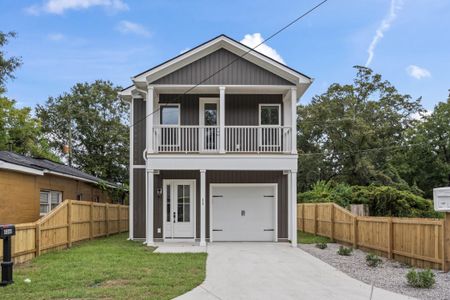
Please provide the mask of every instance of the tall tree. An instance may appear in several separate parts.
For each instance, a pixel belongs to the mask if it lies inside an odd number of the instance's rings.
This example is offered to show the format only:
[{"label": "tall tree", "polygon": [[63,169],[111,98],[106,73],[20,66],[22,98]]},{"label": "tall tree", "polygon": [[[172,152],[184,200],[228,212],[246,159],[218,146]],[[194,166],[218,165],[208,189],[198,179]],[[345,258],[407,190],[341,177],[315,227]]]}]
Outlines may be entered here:
[{"label": "tall tree", "polygon": [[51,153],[49,145],[43,135],[40,121],[31,115],[31,108],[27,107],[21,108],[16,108],[16,102],[5,97],[0,96],[0,150],[6,150],[15,152],[24,155],[45,158],[53,160],[58,160],[56,156]]},{"label": "tall tree", "polygon": [[4,48],[12,38],[17,35],[13,32],[5,33],[0,31],[0,150],[9,150],[24,155],[28,155],[56,160],[56,156],[49,151],[49,147],[45,139],[42,134],[41,125],[39,121],[31,115],[31,108],[28,107],[18,108],[15,100],[8,99],[4,94],[6,90],[6,82],[10,79],[15,79],[14,72],[22,63],[21,58],[16,56],[7,57]]},{"label": "tall tree", "polygon": [[343,85],[336,83],[331,85],[326,92],[313,98],[311,104],[298,107],[299,183],[299,191],[306,190],[316,181],[333,179],[339,182],[344,182],[354,185],[366,185],[372,183],[391,185],[407,186],[391,163],[392,153],[396,151],[395,147],[404,139],[405,131],[412,126],[414,121],[412,115],[423,110],[419,99],[413,101],[410,96],[400,94],[392,84],[368,68],[356,66],[356,76],[352,84]]},{"label": "tall tree", "polygon": [[51,96],[44,105],[38,105],[36,109],[37,116],[42,120],[44,130],[51,141],[52,149],[62,158],[68,159],[62,149],[64,145],[69,144],[70,134],[71,138],[73,161],[73,165],[100,178],[110,181],[123,183],[127,182],[127,173],[129,149],[128,134],[128,106],[117,98],[117,93],[121,88],[114,86],[111,82],[98,80],[93,83],[79,83],[72,87],[69,93],[65,93],[55,98]]},{"label": "tall tree", "polygon": [[411,185],[415,185],[425,192],[425,196],[432,197],[432,189],[436,187],[450,186],[450,94],[446,102],[441,102],[435,106],[434,110],[429,116],[424,116],[422,120],[418,122],[416,126],[410,130],[406,140],[414,145],[405,149],[406,151],[399,153],[396,160],[397,164],[397,168],[402,177]]},{"label": "tall tree", "polygon": [[15,37],[17,33],[13,32],[5,33],[0,31],[0,95],[6,90],[5,84],[8,79],[15,79],[14,72],[22,63],[22,59],[20,57],[12,56],[8,58],[5,53],[4,46],[8,43],[10,39]]}]

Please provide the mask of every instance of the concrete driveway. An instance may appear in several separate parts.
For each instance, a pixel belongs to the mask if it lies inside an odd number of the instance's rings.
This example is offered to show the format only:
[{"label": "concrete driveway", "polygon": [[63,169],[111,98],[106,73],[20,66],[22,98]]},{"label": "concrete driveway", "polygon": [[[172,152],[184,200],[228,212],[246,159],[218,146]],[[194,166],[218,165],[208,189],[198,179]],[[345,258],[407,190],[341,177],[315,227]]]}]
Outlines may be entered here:
[{"label": "concrete driveway", "polygon": [[[295,249],[284,243],[215,243],[208,245],[208,253],[206,279],[201,285],[176,299],[292,299],[331,299],[335,300],[370,299],[371,286],[352,278],[305,252],[299,249]],[[381,289],[374,288],[372,299],[388,300],[393,299],[413,299]]]}]

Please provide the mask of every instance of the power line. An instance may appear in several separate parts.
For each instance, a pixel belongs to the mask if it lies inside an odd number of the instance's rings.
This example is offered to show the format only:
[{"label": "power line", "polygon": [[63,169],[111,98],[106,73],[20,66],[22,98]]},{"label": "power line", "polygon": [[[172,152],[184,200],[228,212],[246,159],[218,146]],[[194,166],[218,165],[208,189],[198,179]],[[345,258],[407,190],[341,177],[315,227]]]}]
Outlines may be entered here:
[{"label": "power line", "polygon": [[[379,147],[373,148],[365,149],[357,151],[350,151],[353,153],[362,153],[375,151],[391,149],[400,148],[411,147],[415,146],[426,145],[430,143],[417,143],[415,144],[402,145],[394,146]],[[298,153],[298,156],[305,156],[324,155],[328,155],[332,153],[318,152],[312,152],[310,153]],[[347,152],[351,152],[349,151],[342,151],[341,153]]]},{"label": "power line", "polygon": [[[205,78],[192,87],[185,91],[182,95],[178,96],[175,100],[179,100],[180,98],[211,78],[239,60],[241,59],[249,53],[253,51],[257,48],[271,39],[297,22],[327,2],[329,0],[324,0],[313,7],[298,17],[293,20],[283,27],[274,33],[257,45],[255,47],[251,48],[243,54],[239,56],[226,65],[210,75]],[[161,108],[166,107],[170,103],[163,103],[160,107],[148,114],[143,118],[135,122],[128,127],[133,127],[141,122],[145,120],[150,116],[161,110]]]}]

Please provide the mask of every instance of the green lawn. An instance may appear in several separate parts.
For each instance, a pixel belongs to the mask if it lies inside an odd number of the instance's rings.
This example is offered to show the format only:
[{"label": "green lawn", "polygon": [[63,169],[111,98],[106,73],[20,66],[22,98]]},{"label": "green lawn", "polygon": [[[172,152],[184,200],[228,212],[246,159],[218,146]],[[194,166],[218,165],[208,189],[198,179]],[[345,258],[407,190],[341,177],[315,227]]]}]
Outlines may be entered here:
[{"label": "green lawn", "polygon": [[[127,235],[122,234],[83,243],[70,249],[45,254],[24,265],[14,266],[14,284],[0,289],[0,299],[64,299],[71,298],[148,299],[169,299],[187,292],[203,282],[205,276],[206,254],[164,254],[152,253],[153,249],[145,246],[140,242],[126,241]],[[24,283],[25,278],[31,279],[31,283]]]},{"label": "green lawn", "polygon": [[327,243],[331,242],[329,238],[315,235],[308,233],[300,231],[297,231],[297,235],[298,243],[303,244],[310,244],[323,243]]}]

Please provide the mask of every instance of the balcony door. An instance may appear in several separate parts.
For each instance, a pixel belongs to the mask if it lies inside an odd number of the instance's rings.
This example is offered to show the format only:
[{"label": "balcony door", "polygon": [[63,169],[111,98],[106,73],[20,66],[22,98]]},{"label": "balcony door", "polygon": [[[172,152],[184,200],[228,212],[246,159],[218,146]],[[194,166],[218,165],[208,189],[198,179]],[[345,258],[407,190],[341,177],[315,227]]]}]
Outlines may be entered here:
[{"label": "balcony door", "polygon": [[219,98],[200,98],[199,102],[200,106],[199,112],[200,112],[199,118],[200,132],[200,151],[207,152],[217,152],[219,148]]}]

